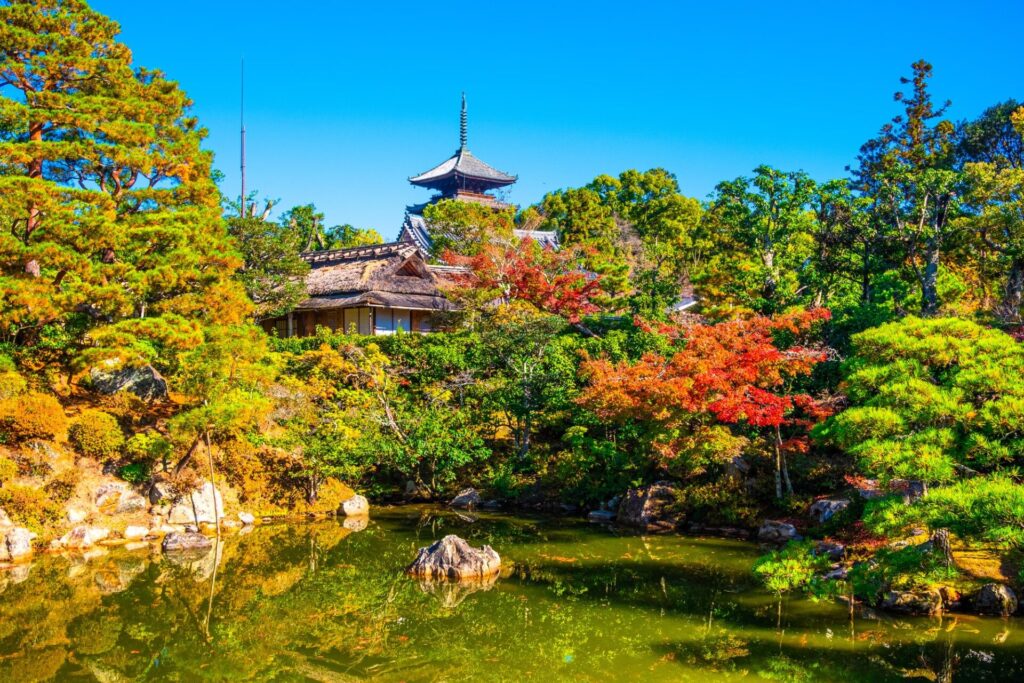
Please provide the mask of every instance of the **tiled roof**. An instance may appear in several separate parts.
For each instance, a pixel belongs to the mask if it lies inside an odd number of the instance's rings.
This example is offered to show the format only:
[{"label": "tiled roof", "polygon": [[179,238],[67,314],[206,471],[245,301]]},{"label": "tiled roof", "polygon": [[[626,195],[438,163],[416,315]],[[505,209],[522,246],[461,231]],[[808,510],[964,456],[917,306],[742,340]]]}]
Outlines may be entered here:
[{"label": "tiled roof", "polygon": [[439,165],[419,175],[409,178],[409,183],[429,187],[452,178],[461,177],[484,181],[495,188],[515,183],[518,178],[495,169],[476,157],[467,149],[462,147],[451,157]]}]

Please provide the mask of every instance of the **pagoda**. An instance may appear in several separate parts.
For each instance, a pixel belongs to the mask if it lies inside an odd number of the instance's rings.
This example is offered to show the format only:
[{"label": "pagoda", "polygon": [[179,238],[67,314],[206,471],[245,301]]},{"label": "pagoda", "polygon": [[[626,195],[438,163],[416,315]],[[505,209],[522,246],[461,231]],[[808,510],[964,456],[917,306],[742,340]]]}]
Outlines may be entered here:
[{"label": "pagoda", "polygon": [[[517,177],[498,170],[473,155],[467,145],[467,119],[466,98],[463,92],[460,119],[460,145],[452,156],[440,164],[429,170],[408,179],[410,183],[416,186],[433,190],[437,193],[426,203],[407,207],[404,221],[398,240],[402,242],[412,242],[429,254],[432,248],[430,227],[423,215],[423,211],[428,205],[447,199],[477,203],[498,209],[510,206],[488,192],[516,183]],[[535,239],[554,242],[554,233],[545,233],[530,231],[530,235]]]}]

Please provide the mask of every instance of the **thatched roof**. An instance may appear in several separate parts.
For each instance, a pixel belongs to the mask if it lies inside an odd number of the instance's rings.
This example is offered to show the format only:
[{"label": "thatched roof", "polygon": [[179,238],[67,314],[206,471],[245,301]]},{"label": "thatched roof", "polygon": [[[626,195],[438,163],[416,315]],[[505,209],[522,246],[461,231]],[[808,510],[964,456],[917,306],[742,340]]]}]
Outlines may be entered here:
[{"label": "thatched roof", "polygon": [[311,269],[306,278],[307,299],[298,305],[299,310],[379,306],[425,310],[446,310],[452,307],[439,288],[440,280],[426,263],[422,252],[412,242],[393,243],[303,254],[303,258],[310,263]]}]

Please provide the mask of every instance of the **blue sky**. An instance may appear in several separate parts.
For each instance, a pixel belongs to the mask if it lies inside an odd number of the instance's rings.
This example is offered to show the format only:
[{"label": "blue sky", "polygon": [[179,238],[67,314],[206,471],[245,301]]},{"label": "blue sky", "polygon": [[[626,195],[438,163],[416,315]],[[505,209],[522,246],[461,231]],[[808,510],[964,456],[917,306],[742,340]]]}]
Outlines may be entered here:
[{"label": "blue sky", "polygon": [[430,196],[405,180],[447,158],[458,145],[458,98],[464,89],[469,102],[469,146],[479,158],[520,178],[507,198],[528,205],[554,189],[584,184],[599,174],[662,166],[676,174],[685,193],[704,199],[718,181],[746,174],[760,163],[805,170],[820,179],[843,175],[861,143],[897,112],[892,95],[916,58],[934,63],[933,91],[937,99],[952,99],[951,118],[971,118],[990,105],[1012,97],[1024,101],[1024,59],[1015,38],[1024,22],[1024,2],[755,3],[615,2],[290,2],[184,0],[151,3],[93,0],[94,7],[118,20],[139,64],[164,70],[192,96],[229,194],[238,194],[239,59],[245,57],[249,187],[288,206],[314,201],[329,222],[376,228],[387,238],[396,236],[406,206]]}]

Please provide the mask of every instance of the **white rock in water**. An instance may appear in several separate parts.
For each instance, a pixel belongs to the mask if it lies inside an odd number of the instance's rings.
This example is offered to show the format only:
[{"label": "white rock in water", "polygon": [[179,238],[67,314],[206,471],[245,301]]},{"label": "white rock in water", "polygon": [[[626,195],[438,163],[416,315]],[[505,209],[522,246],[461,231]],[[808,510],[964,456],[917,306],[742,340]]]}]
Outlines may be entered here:
[{"label": "white rock in water", "polygon": [[127,540],[138,540],[144,538],[149,534],[149,528],[142,526],[129,525],[124,532],[124,538]]},{"label": "white rock in water", "polygon": [[449,535],[428,547],[420,548],[416,560],[408,567],[407,572],[421,578],[436,579],[486,579],[500,572],[500,556],[488,545],[475,549],[458,536]]},{"label": "white rock in water", "polygon": [[345,516],[352,517],[366,517],[369,513],[369,505],[366,498],[357,494],[346,500],[341,505],[341,510]]},{"label": "white rock in water", "polygon": [[245,512],[239,512],[238,517],[242,524],[246,526],[251,526],[255,524],[255,517],[251,513]]}]

